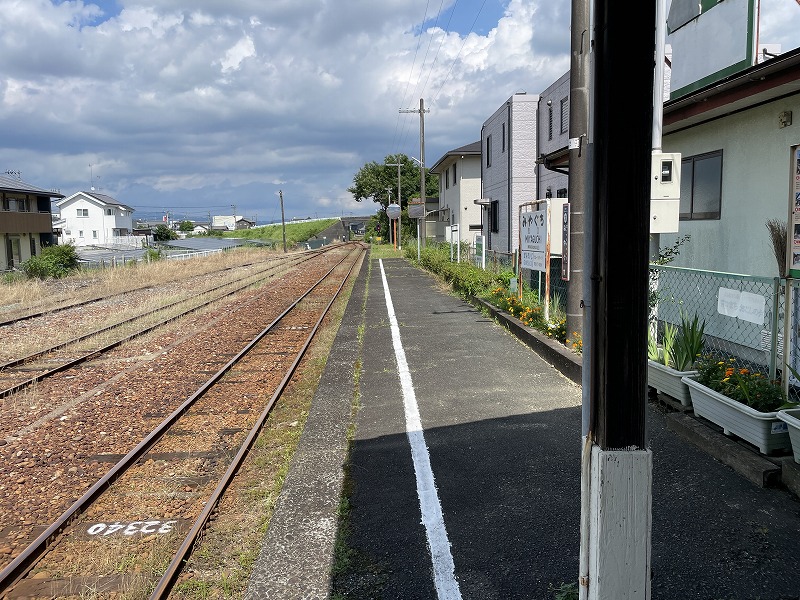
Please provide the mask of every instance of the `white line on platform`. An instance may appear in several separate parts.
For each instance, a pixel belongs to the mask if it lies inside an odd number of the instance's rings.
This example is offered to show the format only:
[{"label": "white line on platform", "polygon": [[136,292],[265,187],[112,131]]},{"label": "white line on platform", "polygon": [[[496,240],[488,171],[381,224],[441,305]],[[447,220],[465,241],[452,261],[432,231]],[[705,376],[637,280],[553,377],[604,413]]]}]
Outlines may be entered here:
[{"label": "white line on platform", "polygon": [[455,569],[432,470],[427,446],[425,442],[418,406],[404,350],[401,342],[399,328],[394,309],[382,260],[379,260],[394,348],[403,395],[406,421],[406,430],[410,445],[415,470],[422,517],[432,557],[435,586],[439,600],[461,600],[460,590],[454,574]]}]

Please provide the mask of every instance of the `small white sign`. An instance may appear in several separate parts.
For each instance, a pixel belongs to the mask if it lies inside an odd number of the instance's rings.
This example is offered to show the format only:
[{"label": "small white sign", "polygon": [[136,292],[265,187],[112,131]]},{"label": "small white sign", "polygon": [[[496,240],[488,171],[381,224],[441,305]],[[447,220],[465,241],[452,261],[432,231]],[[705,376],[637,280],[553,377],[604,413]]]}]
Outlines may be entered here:
[{"label": "small white sign", "polygon": [[718,295],[718,305],[717,309],[719,314],[732,317],[737,317],[739,309],[740,292],[739,291],[726,288],[719,288]]},{"label": "small white sign", "polygon": [[546,270],[545,252],[535,252],[522,250],[521,255],[521,262],[522,268],[537,271],[545,272]]},{"label": "small white sign", "polygon": [[740,319],[757,324],[764,324],[766,299],[761,295],[748,292],[742,292],[727,288],[719,288],[718,297],[718,305],[717,309],[719,314]]},{"label": "small white sign", "polygon": [[765,317],[765,307],[766,299],[760,295],[747,292],[742,292],[740,302],[739,312],[738,316],[742,319],[757,324],[763,324]]}]

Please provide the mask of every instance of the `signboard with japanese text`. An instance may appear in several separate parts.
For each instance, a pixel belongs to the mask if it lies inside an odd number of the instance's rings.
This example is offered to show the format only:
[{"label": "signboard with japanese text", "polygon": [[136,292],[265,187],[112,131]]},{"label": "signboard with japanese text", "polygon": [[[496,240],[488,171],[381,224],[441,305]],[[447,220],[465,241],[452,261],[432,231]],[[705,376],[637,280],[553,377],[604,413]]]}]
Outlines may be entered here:
[{"label": "signboard with japanese text", "polygon": [[548,239],[548,225],[549,221],[547,203],[546,208],[533,211],[521,212],[519,225],[520,231],[520,255],[522,268],[538,271],[545,271],[547,267]]},{"label": "signboard with japanese text", "polygon": [[789,240],[791,251],[791,259],[789,263],[789,275],[793,277],[800,277],[800,146],[796,146],[792,150],[791,172],[792,174],[790,191],[791,195],[791,203],[790,218],[788,230]]},{"label": "signboard with japanese text", "polygon": [[569,252],[570,240],[570,203],[565,203],[562,207],[562,248],[561,279],[568,282],[570,278],[570,256]]}]

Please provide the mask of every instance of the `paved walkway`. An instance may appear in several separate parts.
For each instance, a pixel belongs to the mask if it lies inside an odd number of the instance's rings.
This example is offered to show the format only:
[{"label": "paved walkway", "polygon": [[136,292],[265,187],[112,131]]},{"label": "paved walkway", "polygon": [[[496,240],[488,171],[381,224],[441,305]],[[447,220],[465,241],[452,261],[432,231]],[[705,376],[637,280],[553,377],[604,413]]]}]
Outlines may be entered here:
[{"label": "paved walkway", "polygon": [[[304,599],[329,597],[330,576],[351,405],[357,386],[360,404],[350,454],[350,546],[355,569],[333,583],[342,597],[362,599],[553,599],[552,588],[577,580],[579,544],[581,387],[516,337],[465,302],[449,294],[434,279],[402,259],[365,262],[350,301],[251,581],[248,598]],[[652,599],[709,600],[800,600],[800,502],[784,489],[761,488],[668,429],[664,411],[653,405],[648,416],[648,435],[653,452]]]}]

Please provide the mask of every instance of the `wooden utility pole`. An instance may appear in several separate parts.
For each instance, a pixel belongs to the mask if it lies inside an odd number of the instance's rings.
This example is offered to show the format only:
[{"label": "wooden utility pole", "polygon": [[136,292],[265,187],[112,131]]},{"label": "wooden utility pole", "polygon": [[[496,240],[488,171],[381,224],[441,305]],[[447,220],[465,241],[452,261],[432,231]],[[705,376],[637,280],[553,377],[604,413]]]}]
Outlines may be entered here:
[{"label": "wooden utility pole", "polygon": [[[593,38],[589,137],[592,149],[590,217],[591,260],[588,264],[591,293],[590,352],[587,358],[590,365],[590,429],[585,441],[582,487],[582,514],[580,599],[649,600],[651,592],[652,452],[647,446],[645,421],[647,406],[647,343],[650,202],[653,111],[654,57],[656,49],[656,0],[592,0]],[[626,89],[625,102],[619,101],[619,89]]]}]

